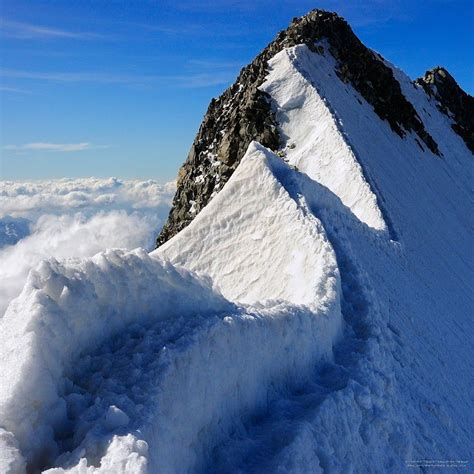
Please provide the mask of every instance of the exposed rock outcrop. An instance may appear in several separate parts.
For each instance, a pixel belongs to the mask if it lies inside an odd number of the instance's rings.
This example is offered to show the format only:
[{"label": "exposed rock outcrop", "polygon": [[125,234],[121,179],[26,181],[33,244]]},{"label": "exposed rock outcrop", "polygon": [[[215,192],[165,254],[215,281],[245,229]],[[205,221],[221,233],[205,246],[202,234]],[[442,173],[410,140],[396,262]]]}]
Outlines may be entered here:
[{"label": "exposed rock outcrop", "polygon": [[416,83],[423,87],[426,92],[438,101],[438,106],[442,111],[453,119],[452,127],[455,132],[462,137],[469,149],[474,153],[474,98],[461,89],[455,80],[445,68],[438,66],[426,72],[424,76],[416,80]]},{"label": "exposed rock outcrop", "polygon": [[238,165],[250,142],[256,140],[266,147],[276,151],[281,143],[270,102],[266,94],[258,89],[265,79],[268,60],[283,49],[305,43],[312,51],[321,52],[315,42],[325,39],[329,45],[330,51],[338,63],[338,74],[341,80],[348,82],[370,103],[381,119],[387,120],[394,132],[402,136],[408,131],[415,132],[433,153],[439,154],[437,144],[425,129],[422,122],[411,104],[402,93],[399,84],[394,77],[391,69],[385,65],[381,57],[364,46],[355,35],[347,22],[335,13],[318,10],[314,10],[300,18],[295,18],[287,29],[283,31],[247,66],[242,69],[235,83],[218,98],[212,100],[186,160],[178,173],[177,190],[169,216],[157,240],[157,246],[163,244],[191,222],[195,216],[224,185]]}]

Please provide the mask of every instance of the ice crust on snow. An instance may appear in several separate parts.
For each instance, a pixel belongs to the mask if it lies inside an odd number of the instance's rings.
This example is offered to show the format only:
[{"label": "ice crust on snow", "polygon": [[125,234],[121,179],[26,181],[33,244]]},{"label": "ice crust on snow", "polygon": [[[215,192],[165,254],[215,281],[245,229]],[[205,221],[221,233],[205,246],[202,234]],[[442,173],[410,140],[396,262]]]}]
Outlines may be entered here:
[{"label": "ice crust on snow", "polygon": [[322,55],[300,45],[280,52],[270,62],[270,72],[262,88],[270,95],[282,135],[286,162],[254,141],[226,185],[183,231],[154,252],[110,250],[92,257],[63,262],[48,260],[31,272],[21,295],[11,303],[0,325],[0,471],[12,473],[48,468],[54,473],[237,472],[404,472],[412,459],[469,459],[473,418],[471,408],[472,379],[465,372],[473,352],[466,334],[473,330],[470,315],[474,301],[469,286],[474,270],[471,240],[473,221],[466,209],[473,205],[470,177],[473,156],[451,128],[451,119],[440,112],[433,101],[392,65],[395,76],[444,156],[435,156],[411,134],[398,137],[351,85],[338,80],[335,61],[323,43]]}]

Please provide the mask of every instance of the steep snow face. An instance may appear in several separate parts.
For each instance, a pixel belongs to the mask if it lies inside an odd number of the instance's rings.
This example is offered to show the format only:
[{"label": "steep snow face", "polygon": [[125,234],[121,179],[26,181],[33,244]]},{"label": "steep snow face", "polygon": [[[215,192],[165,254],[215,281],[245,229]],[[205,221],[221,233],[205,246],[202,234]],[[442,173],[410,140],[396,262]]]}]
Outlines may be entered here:
[{"label": "steep snow face", "polygon": [[273,100],[277,121],[280,126],[280,133],[283,139],[283,150],[286,160],[316,181],[327,187],[339,197],[345,205],[349,207],[360,220],[376,230],[386,231],[387,227],[377,203],[377,199],[365,178],[363,171],[341,129],[343,124],[331,109],[331,104],[312,81],[313,77],[306,73],[306,68],[313,67],[316,60],[320,63],[314,67],[319,77],[324,78],[324,82],[330,84],[341,83],[336,75],[334,65],[329,61],[320,60],[318,54],[312,53],[306,46],[302,45],[280,51],[269,63],[270,72],[260,89],[268,93]]},{"label": "steep snow face", "polygon": [[[319,217],[337,256],[343,289],[342,308],[348,330],[335,350],[335,362],[317,373],[315,384],[272,406],[265,418],[246,426],[245,435],[230,437],[216,449],[208,470],[222,472],[237,470],[256,472],[305,472],[312,465],[315,472],[402,472],[415,464],[417,459],[456,459],[465,464],[470,457],[472,417],[470,394],[473,389],[473,379],[466,376],[472,356],[472,347],[465,335],[472,332],[473,295],[470,287],[474,273],[472,245],[473,221],[471,212],[473,201],[472,187],[473,157],[463,141],[451,128],[451,119],[439,111],[436,103],[397,69],[393,70],[404,94],[414,106],[426,129],[438,144],[442,157],[435,155],[413,134],[397,136],[351,85],[340,81],[335,72],[336,62],[322,43],[324,54],[316,54],[303,45],[284,51],[270,62],[272,69],[264,87],[272,96],[279,125],[286,137],[286,158],[306,174],[293,177],[312,212]],[[333,181],[342,175],[337,144],[345,141],[377,200],[389,233],[378,230],[367,217],[373,209],[361,188],[353,195],[360,195],[359,208],[348,198],[352,187],[363,180],[342,173],[343,187]],[[314,97],[324,98],[333,120],[312,108]],[[332,141],[330,127],[336,123],[340,142]],[[326,153],[328,158],[327,175],[317,153]],[[295,102],[291,101],[291,88],[304,93]],[[283,433],[284,443],[279,443],[270,435],[275,432]],[[323,170],[311,168],[313,158]],[[309,123],[305,137],[299,131]],[[271,452],[272,456],[259,456],[257,452]],[[319,140],[320,147],[312,148],[313,140]],[[311,122],[313,117],[319,117],[323,123]]]},{"label": "steep snow face", "polygon": [[187,228],[154,252],[176,264],[183,265],[191,270],[208,274],[219,286],[223,294],[229,299],[245,303],[255,303],[270,299],[280,299],[294,303],[315,306],[327,300],[327,275],[337,275],[337,266],[335,256],[319,220],[307,211],[305,203],[294,199],[275,176],[275,171],[288,168],[280,159],[254,141],[249,147],[238,168],[224,188]]},{"label": "steep snow face", "polygon": [[[417,262],[419,278],[423,275],[428,286],[432,288],[435,294],[446,293],[447,284],[460,301],[466,301],[465,286],[453,283],[462,275],[470,275],[471,261],[461,256],[470,255],[470,232],[473,224],[472,217],[463,210],[472,206],[473,200],[471,186],[473,166],[473,157],[463,141],[451,128],[451,120],[436,107],[436,103],[426,95],[421,87],[417,87],[400,71],[393,69],[404,94],[413,104],[428,131],[439,145],[442,157],[433,154],[411,133],[402,138],[392,132],[387,122],[380,121],[370,105],[350,86],[339,80],[328,81],[328,73],[334,75],[335,61],[327,50],[322,55],[313,53],[304,45],[291,49],[295,66],[298,70],[329,103],[341,127],[341,133],[349,144],[377,195],[379,203],[391,228],[393,237],[400,239],[413,262]],[[289,151],[290,160],[296,149]],[[453,253],[448,248],[460,249]],[[446,272],[452,273],[451,279]],[[335,192],[344,201],[343,196]]]}]

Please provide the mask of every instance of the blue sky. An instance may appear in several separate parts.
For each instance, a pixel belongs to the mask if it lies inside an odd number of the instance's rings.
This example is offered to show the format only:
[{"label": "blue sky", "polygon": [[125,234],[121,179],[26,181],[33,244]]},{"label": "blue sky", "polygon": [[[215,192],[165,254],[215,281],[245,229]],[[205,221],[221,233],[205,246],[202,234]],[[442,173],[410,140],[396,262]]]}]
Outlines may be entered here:
[{"label": "blue sky", "polygon": [[441,0],[421,1],[370,0],[362,1],[310,1],[228,0],[134,1],[60,0],[48,1],[2,0],[1,19],[1,159],[0,178],[5,179],[30,179],[91,176],[104,177],[173,179],[179,166],[184,160],[211,98],[219,95],[235,78],[239,71],[296,16],[302,15],[313,8],[323,8],[337,12],[346,18],[363,42],[403,69],[413,78],[435,65],[444,65],[467,92],[474,93],[473,66],[473,2]]}]

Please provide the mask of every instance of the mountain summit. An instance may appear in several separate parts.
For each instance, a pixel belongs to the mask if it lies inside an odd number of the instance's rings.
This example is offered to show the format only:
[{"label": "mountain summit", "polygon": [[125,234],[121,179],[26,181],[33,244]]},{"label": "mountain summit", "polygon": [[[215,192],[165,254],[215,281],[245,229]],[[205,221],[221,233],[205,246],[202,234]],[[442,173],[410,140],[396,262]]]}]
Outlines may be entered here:
[{"label": "mountain summit", "polygon": [[[272,42],[247,66],[242,69],[235,83],[216,99],[212,99],[187,158],[178,175],[177,190],[169,217],[157,240],[157,246],[161,245],[191,222],[195,216],[226,183],[240,162],[250,142],[254,139],[275,152],[281,152],[285,142],[281,128],[275,118],[275,103],[262,86],[269,72],[268,61],[278,53],[298,45],[305,45],[312,53],[324,55],[325,49],[334,61],[333,73],[325,81],[339,81],[351,85],[372,108],[380,120],[387,121],[393,132],[401,138],[412,131],[422,151],[428,149],[433,155],[442,156],[438,145],[426,128],[414,106],[403,92],[391,66],[378,54],[364,46],[356,36],[346,21],[335,13],[319,10],[314,10],[302,17],[294,19],[286,30],[280,32]],[[437,68],[412,84],[416,87],[421,85],[427,93],[437,100],[442,111],[453,119],[452,128],[463,138],[470,150],[474,152],[474,107],[473,98],[461,90],[449,73],[441,68]]]}]

